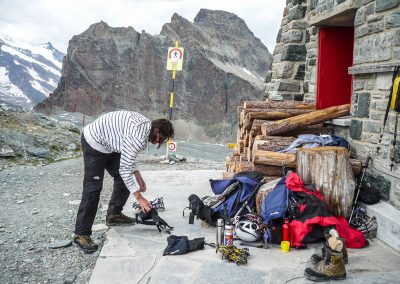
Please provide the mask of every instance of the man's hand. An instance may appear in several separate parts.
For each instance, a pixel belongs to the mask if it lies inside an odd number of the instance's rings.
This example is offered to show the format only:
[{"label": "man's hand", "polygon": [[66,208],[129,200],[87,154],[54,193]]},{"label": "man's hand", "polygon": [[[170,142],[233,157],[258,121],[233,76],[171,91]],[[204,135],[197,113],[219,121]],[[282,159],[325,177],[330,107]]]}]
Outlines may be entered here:
[{"label": "man's hand", "polygon": [[141,176],[140,172],[139,171],[135,171],[134,174],[137,182],[139,186],[139,191],[141,192],[145,192],[147,189],[146,184]]},{"label": "man's hand", "polygon": [[137,191],[133,193],[133,194],[136,199],[138,203],[141,207],[144,212],[149,212],[152,208],[152,206],[150,202],[145,198],[141,195],[139,191]]}]

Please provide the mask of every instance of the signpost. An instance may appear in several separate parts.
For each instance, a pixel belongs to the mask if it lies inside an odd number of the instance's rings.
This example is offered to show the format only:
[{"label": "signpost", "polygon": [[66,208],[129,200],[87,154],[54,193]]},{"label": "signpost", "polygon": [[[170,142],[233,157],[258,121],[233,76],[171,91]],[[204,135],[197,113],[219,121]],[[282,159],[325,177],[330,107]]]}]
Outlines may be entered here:
[{"label": "signpost", "polygon": [[[169,120],[173,119],[172,118],[173,105],[174,95],[174,87],[176,75],[176,71],[180,71],[182,70],[183,60],[183,54],[184,50],[183,48],[179,48],[178,41],[176,41],[175,46],[176,47],[169,47],[168,49],[167,60],[167,69],[168,71],[172,71],[172,87],[170,93],[170,99]],[[168,151],[176,151],[176,143],[174,142],[170,142],[168,138],[167,145],[166,154],[166,158],[168,161]]]}]

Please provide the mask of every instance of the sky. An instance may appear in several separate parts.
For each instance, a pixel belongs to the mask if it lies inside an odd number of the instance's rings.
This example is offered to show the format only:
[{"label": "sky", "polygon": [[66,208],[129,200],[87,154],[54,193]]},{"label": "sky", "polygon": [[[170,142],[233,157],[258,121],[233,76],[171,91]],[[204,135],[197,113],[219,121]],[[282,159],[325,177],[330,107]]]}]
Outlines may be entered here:
[{"label": "sky", "polygon": [[172,16],[175,12],[192,22],[201,8],[227,11],[235,14],[244,20],[249,28],[263,43],[272,54],[275,44],[276,36],[279,29],[286,0],[251,0],[247,1],[225,0],[63,0],[0,0],[0,32],[7,35],[16,40],[24,41],[31,44],[38,44],[50,42],[61,52],[66,53],[69,39],[85,31],[91,24],[104,21],[111,27],[125,27],[132,26],[138,33],[143,30],[152,35],[160,34],[163,24],[170,22]]}]

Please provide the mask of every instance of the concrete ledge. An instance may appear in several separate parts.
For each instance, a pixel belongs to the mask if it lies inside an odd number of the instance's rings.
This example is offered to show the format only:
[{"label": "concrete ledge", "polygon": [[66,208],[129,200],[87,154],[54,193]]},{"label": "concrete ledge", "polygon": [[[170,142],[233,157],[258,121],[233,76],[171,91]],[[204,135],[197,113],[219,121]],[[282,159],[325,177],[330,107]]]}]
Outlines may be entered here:
[{"label": "concrete ledge", "polygon": [[347,117],[342,117],[334,119],[324,122],[326,124],[338,126],[349,127],[351,123],[351,117],[349,116],[345,116]]},{"label": "concrete ledge", "polygon": [[377,63],[360,66],[354,66],[348,67],[348,74],[354,74],[352,75],[363,74],[376,73],[389,72],[393,72],[393,71],[395,67],[400,65],[400,61],[393,61],[395,62],[385,63]]},{"label": "concrete ledge", "polygon": [[399,252],[400,252],[400,211],[391,205],[385,202],[380,202],[373,205],[366,205],[367,213],[370,216],[374,216],[377,218],[378,228],[377,237],[384,242],[389,246]]}]

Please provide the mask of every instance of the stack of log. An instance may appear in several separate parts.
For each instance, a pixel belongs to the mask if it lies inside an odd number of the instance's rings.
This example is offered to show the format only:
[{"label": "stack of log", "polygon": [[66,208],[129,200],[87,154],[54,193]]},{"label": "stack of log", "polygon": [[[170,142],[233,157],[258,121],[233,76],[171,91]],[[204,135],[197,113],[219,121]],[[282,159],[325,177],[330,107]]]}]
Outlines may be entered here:
[{"label": "stack of log", "polygon": [[[317,110],[314,104],[304,102],[288,101],[246,101],[243,105],[238,107],[238,129],[236,146],[231,157],[227,157],[226,162],[227,171],[224,175],[224,178],[230,178],[236,173],[244,171],[256,171],[264,175],[265,181],[269,181],[278,178],[282,176],[282,165],[287,169],[296,169],[296,154],[284,153],[278,151],[287,147],[301,134],[313,134],[317,135],[326,134],[333,134],[333,129],[329,127],[324,127],[323,122],[336,118],[350,114],[350,105],[344,105],[331,107],[323,110]],[[361,171],[361,161],[354,160],[350,160],[353,169],[354,175],[358,175]]]}]

